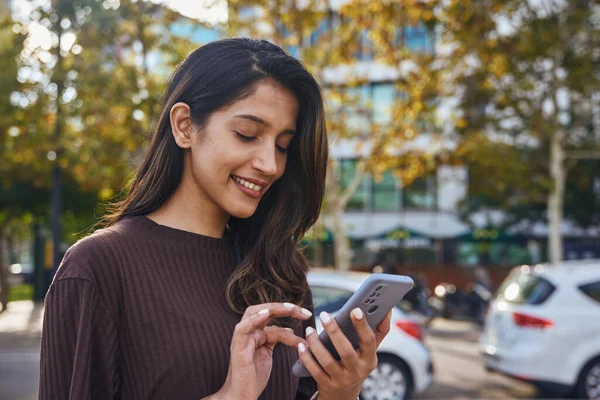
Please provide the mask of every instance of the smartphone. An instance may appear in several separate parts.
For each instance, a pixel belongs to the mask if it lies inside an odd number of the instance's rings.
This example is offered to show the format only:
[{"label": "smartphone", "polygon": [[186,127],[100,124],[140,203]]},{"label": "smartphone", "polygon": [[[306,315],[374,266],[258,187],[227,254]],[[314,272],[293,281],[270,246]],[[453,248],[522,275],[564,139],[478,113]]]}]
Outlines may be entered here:
[{"label": "smartphone", "polygon": [[[340,328],[356,350],[359,346],[359,340],[358,335],[350,317],[350,312],[355,308],[361,308],[371,329],[375,329],[393,307],[397,305],[414,284],[413,280],[407,276],[377,273],[370,275],[334,316]],[[340,357],[324,329],[319,335],[321,341],[335,359],[339,361]],[[309,371],[305,368],[299,358],[292,366],[292,373],[298,377],[306,377],[311,376]]]}]

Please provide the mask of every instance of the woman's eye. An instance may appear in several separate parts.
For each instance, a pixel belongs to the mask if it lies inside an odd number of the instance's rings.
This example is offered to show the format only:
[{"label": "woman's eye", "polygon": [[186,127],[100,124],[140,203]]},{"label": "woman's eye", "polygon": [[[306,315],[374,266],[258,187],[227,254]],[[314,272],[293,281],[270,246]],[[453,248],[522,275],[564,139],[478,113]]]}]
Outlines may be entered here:
[{"label": "woman's eye", "polygon": [[277,150],[282,153],[285,154],[286,154],[288,150],[286,149],[288,148],[284,148],[280,146],[276,146]]},{"label": "woman's eye", "polygon": [[244,135],[236,131],[234,131],[239,139],[243,141],[248,142],[252,141],[256,138],[255,137],[249,136]]}]

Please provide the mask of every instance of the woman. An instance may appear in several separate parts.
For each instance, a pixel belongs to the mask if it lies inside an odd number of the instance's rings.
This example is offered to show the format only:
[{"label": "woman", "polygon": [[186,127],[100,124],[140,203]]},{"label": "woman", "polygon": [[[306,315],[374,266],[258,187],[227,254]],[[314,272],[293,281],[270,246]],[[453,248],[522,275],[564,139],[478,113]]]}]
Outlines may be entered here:
[{"label": "woman", "polygon": [[[42,339],[40,399],[289,399],[356,399],[365,378],[376,365],[375,349],[389,328],[389,318],[373,333],[359,312],[353,318],[361,337],[361,348],[356,352],[326,313],[320,317],[343,358],[341,363],[334,360],[315,335],[311,296],[306,283],[307,264],[296,245],[318,216],[324,189],[327,157],[327,141],[322,98],[317,83],[298,61],[264,40],[227,39],[205,45],[191,54],[179,65],[168,83],[161,112],[147,153],[136,174],[128,194],[107,219],[107,227],[78,242],[68,251],[47,295]],[[297,379],[291,373],[291,366],[299,356],[315,379]]]}]

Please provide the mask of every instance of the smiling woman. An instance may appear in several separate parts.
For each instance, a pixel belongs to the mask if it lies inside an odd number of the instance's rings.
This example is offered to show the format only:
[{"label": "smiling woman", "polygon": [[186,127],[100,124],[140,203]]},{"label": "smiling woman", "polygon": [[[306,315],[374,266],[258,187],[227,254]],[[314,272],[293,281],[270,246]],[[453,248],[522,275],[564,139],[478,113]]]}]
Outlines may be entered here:
[{"label": "smiling woman", "polygon": [[[312,299],[306,283],[307,262],[296,246],[319,216],[325,182],[327,147],[322,95],[316,82],[299,61],[268,41],[237,38],[209,43],[190,54],[176,69],[167,86],[160,113],[146,154],[125,197],[105,220],[106,226],[74,245],[67,253],[47,294],[42,341],[40,399],[110,399],[114,398],[173,399],[309,399],[318,386],[314,379],[293,377],[291,367],[308,342],[301,337],[303,331],[314,325]],[[313,367],[323,399],[354,399],[375,358],[375,335],[367,326],[364,340],[372,345],[360,355],[350,348],[352,357],[334,369],[335,376],[327,377]],[[342,333],[339,345],[348,346]]]}]

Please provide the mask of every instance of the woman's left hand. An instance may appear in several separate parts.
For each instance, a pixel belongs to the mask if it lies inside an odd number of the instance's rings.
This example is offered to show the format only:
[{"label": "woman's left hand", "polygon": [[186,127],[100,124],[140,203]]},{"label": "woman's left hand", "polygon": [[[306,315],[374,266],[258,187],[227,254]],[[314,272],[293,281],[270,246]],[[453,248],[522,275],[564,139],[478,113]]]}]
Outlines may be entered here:
[{"label": "woman's left hand", "polygon": [[329,314],[324,312],[320,314],[321,322],[330,339],[341,358],[341,361],[337,361],[320,341],[319,336],[312,328],[307,328],[306,337],[312,353],[305,348],[303,344],[299,345],[299,357],[318,384],[319,400],[337,399],[342,400],[354,400],[358,397],[364,381],[377,366],[377,358],[376,351],[379,345],[390,329],[391,311],[377,327],[374,331],[369,326],[362,310],[356,309],[351,312],[351,318],[359,337],[359,347],[355,350],[334,319]]}]

